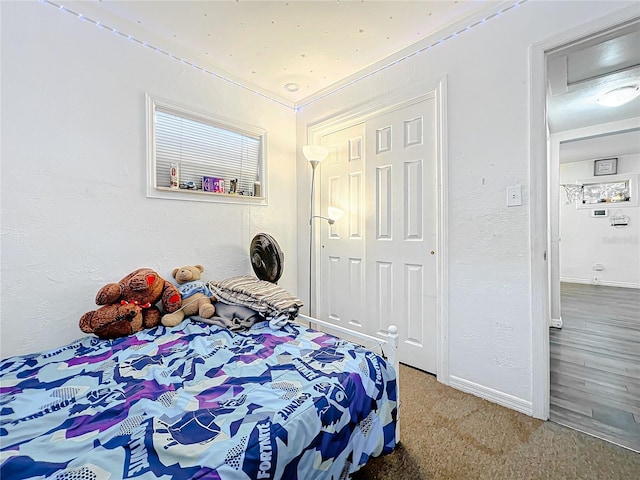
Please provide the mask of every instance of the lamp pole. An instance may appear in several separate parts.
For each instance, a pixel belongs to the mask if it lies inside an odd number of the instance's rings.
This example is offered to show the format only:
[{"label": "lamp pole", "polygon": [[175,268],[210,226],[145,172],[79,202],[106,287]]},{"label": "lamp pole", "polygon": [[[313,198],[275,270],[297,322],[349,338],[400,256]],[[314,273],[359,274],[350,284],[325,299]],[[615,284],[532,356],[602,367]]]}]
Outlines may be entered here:
[{"label": "lamp pole", "polygon": [[313,267],[312,263],[313,259],[313,247],[314,231],[313,226],[315,195],[315,175],[316,169],[320,162],[326,158],[329,152],[329,148],[319,145],[307,145],[303,147],[303,154],[312,166],[311,185],[310,204],[309,235],[309,314],[311,317],[312,307],[312,279]]},{"label": "lamp pole", "polygon": [[313,241],[314,238],[313,231],[314,205],[315,201],[315,172],[319,162],[314,160],[310,161],[312,168],[311,184],[310,205],[309,235],[309,306],[309,316],[312,316],[312,277]]}]

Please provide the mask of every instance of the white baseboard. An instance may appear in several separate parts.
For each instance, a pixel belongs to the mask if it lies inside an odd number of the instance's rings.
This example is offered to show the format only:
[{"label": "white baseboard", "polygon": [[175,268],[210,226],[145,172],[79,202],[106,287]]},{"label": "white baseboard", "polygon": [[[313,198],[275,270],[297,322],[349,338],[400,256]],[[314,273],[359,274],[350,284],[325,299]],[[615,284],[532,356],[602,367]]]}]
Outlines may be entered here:
[{"label": "white baseboard", "polygon": [[[640,283],[621,282],[613,281],[607,281],[598,279],[597,284],[598,285],[617,287],[628,288],[640,289]],[[575,278],[561,277],[559,281],[566,283],[590,284],[594,284],[590,278]]]},{"label": "white baseboard", "polygon": [[520,412],[530,416],[533,416],[532,402],[474,383],[454,376],[449,376],[449,386],[474,395],[500,405]]},{"label": "white baseboard", "polygon": [[560,318],[551,318],[550,325],[552,327],[561,329],[563,325],[562,318],[560,315]]}]

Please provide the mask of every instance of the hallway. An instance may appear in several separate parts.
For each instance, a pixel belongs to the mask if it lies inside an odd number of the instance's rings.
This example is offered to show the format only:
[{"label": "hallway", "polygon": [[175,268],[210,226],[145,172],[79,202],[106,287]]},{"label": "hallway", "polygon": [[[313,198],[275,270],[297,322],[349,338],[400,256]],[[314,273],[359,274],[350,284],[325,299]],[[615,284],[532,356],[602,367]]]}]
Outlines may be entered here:
[{"label": "hallway", "polygon": [[567,283],[561,283],[562,329],[550,328],[550,363],[551,367],[550,420],[582,431],[640,452],[640,290],[636,289]]}]

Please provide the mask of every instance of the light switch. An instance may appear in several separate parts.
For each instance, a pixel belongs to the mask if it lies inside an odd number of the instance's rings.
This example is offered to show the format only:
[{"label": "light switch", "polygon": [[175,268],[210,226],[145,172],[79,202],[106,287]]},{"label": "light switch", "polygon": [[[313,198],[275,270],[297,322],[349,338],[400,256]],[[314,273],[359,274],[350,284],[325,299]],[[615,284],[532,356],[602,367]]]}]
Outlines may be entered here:
[{"label": "light switch", "polygon": [[507,187],[507,207],[514,206],[522,206],[522,192],[521,185],[515,185],[517,186]]}]

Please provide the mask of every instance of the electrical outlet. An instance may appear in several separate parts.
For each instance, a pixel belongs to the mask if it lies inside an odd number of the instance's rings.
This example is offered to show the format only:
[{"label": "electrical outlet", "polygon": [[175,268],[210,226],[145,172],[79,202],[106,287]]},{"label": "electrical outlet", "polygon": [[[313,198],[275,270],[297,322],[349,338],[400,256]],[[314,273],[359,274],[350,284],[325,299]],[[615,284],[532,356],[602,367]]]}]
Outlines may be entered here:
[{"label": "electrical outlet", "polygon": [[521,185],[515,185],[517,186],[507,187],[507,207],[516,206],[522,206],[522,200]]}]

